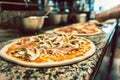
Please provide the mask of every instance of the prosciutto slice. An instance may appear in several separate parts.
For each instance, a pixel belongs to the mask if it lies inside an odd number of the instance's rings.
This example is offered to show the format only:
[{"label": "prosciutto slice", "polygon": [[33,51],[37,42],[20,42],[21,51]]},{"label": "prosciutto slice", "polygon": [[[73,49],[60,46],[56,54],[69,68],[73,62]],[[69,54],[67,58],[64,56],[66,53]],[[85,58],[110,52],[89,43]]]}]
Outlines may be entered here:
[{"label": "prosciutto slice", "polygon": [[73,48],[56,48],[46,49],[46,50],[42,48],[42,51],[46,54],[55,54],[59,52],[65,54],[71,51]]}]

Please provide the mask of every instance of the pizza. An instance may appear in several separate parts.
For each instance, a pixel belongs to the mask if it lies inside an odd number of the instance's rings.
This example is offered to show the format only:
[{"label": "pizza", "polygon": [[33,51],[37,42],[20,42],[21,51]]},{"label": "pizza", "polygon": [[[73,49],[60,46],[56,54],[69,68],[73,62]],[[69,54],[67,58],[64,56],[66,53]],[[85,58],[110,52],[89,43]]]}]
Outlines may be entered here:
[{"label": "pizza", "polygon": [[73,24],[68,26],[57,28],[56,27],[53,31],[56,33],[61,34],[65,34],[72,35],[70,34],[77,35],[94,35],[98,34],[102,32],[98,27],[96,24],[92,23],[75,23],[77,24]]},{"label": "pizza", "polygon": [[36,35],[27,37],[23,37],[15,40],[9,44],[4,46],[0,51],[0,56],[5,59],[14,63],[16,63],[23,66],[36,67],[45,67],[58,66],[70,64],[77,62],[78,62],[87,58],[94,54],[95,50],[95,46],[93,42],[83,37],[73,35],[57,34],[38,34],[40,35]]}]

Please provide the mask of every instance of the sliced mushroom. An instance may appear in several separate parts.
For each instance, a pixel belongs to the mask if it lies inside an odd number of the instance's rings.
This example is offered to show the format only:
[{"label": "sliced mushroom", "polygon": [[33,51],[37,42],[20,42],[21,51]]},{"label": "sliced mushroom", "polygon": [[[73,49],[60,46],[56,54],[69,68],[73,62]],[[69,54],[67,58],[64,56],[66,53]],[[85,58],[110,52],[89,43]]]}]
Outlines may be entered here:
[{"label": "sliced mushroom", "polygon": [[[33,48],[31,51],[31,49],[27,49],[27,53],[26,54],[30,55],[27,57],[26,58],[32,61],[32,60],[36,60],[40,55],[40,51],[37,49]],[[33,52],[33,50],[34,50],[34,51]]]},{"label": "sliced mushroom", "polygon": [[14,51],[16,52],[12,52],[13,56],[16,57],[22,57],[25,53],[25,51]]}]

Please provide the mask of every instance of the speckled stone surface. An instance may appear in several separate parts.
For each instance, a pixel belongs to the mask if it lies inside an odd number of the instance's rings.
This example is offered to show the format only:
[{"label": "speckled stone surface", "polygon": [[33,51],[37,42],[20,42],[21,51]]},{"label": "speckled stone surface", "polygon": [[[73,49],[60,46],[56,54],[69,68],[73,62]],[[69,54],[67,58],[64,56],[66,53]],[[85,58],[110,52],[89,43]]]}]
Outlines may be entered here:
[{"label": "speckled stone surface", "polygon": [[[5,60],[1,58],[0,59],[0,80],[89,80],[92,75],[95,71],[97,65],[97,61],[98,62],[100,57],[101,57],[102,54],[103,56],[103,50],[105,47],[108,41],[110,36],[111,36],[112,31],[113,31],[115,26],[113,25],[109,25],[107,26],[101,27],[101,30],[104,31],[100,34],[92,36],[83,36],[89,39],[94,42],[94,43],[96,46],[96,50],[94,54],[90,57],[84,60],[77,63],[76,63],[69,65],[53,67],[43,68],[33,68],[21,66],[10,62]],[[0,49],[5,45],[13,41],[8,41],[0,44]]]}]

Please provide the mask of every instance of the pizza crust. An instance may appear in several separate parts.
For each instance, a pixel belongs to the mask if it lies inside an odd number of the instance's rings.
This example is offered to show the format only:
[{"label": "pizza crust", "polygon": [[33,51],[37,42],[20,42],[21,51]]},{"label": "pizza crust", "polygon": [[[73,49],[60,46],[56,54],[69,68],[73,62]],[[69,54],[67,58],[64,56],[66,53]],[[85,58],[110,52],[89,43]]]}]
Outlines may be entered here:
[{"label": "pizza crust", "polygon": [[10,44],[4,46],[0,51],[0,56],[6,60],[12,62],[13,62],[20,65],[24,66],[35,67],[46,67],[59,66],[71,64],[81,61],[93,55],[96,49],[96,48],[93,42],[87,39],[86,40],[90,42],[91,49],[87,52],[84,54],[84,56],[77,57],[72,59],[62,61],[56,62],[46,62],[40,63],[32,62],[28,62],[16,59],[17,58],[11,57],[10,56],[6,54],[6,52],[10,46],[16,42],[18,40],[16,40]]}]

